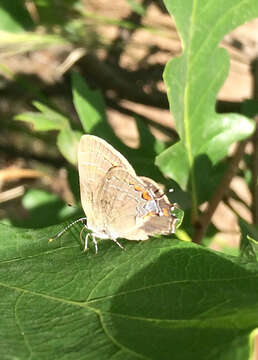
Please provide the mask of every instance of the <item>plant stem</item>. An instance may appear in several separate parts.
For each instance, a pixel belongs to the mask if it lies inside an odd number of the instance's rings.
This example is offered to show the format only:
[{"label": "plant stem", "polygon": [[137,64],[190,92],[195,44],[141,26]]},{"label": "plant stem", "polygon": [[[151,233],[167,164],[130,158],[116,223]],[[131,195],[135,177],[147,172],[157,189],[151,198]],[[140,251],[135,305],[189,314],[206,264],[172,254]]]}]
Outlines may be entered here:
[{"label": "plant stem", "polygon": [[[254,134],[252,138],[253,150],[253,160],[251,165],[252,179],[251,189],[252,201],[251,207],[252,215],[252,221],[254,225],[258,225],[258,114],[256,113],[254,117],[254,119],[256,123],[256,129]],[[253,97],[258,103],[258,60],[257,58],[253,61],[251,69],[253,77]]]},{"label": "plant stem", "polygon": [[254,134],[252,138],[253,148],[253,159],[251,167],[252,175],[251,194],[252,192],[252,203],[251,207],[252,213],[252,221],[254,225],[258,225],[258,117],[257,115],[255,119],[256,121],[256,129]]}]

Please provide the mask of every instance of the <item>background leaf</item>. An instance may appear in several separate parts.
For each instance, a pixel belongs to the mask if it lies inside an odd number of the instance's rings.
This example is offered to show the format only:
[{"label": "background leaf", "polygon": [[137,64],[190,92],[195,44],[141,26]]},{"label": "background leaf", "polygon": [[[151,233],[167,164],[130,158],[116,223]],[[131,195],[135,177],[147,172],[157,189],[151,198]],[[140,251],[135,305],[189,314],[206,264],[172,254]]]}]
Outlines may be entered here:
[{"label": "background leaf", "polygon": [[231,257],[222,255],[199,246],[169,238],[155,239],[145,242],[123,241],[126,251],[121,251],[112,241],[100,241],[98,254],[96,257],[92,248],[88,253],[82,253],[78,245],[80,226],[76,226],[60,240],[48,244],[48,240],[60,227],[56,226],[35,231],[14,228],[0,224],[0,302],[3,309],[0,326],[0,337],[2,356],[4,360],[19,355],[19,359],[60,359],[61,355],[67,359],[126,359],[162,359],[166,358],[181,359],[236,359],[236,354],[241,354],[242,358],[247,358],[249,332],[258,325],[257,306],[258,286],[257,280],[258,270],[257,263],[248,266]]},{"label": "background leaf", "polygon": [[243,219],[239,217],[238,221],[241,231],[241,235],[240,254],[242,259],[247,262],[257,262],[258,248],[258,228],[248,223]]},{"label": "background leaf", "polygon": [[144,16],[146,11],[145,9],[140,2],[137,2],[137,0],[126,0],[126,1],[129,5],[133,11],[134,11],[138,14],[143,16],[143,14]]},{"label": "background leaf", "polygon": [[70,207],[62,200],[56,195],[52,193],[42,190],[36,189],[28,189],[22,199],[22,204],[27,213],[26,216],[21,219],[12,219],[12,224],[16,226],[27,228],[41,228],[50,225],[56,224],[69,218],[77,213],[77,209]]},{"label": "background leaf", "polygon": [[69,119],[64,116],[58,112],[43,104],[37,101],[33,102],[33,104],[41,113],[30,112],[26,112],[18,115],[14,118],[17,120],[28,122],[32,123],[36,131],[41,131],[60,130],[69,126]]},{"label": "background leaf", "polygon": [[95,127],[99,124],[105,124],[106,122],[105,103],[101,93],[99,90],[93,90],[89,88],[87,84],[83,79],[78,73],[74,72],[72,76],[73,97],[74,105],[78,114],[85,133],[93,133]]},{"label": "background leaf", "polygon": [[29,15],[29,14],[24,5],[25,5],[23,0],[19,0],[11,1],[0,0],[0,30],[8,31],[17,33],[22,32],[26,29],[28,30],[33,27],[33,23]]},{"label": "background leaf", "polygon": [[41,113],[29,112],[24,113],[16,116],[14,119],[32,123],[35,129],[35,130],[42,131],[58,130],[60,131],[57,138],[57,145],[60,151],[66,160],[75,166],[77,163],[77,153],[78,145],[82,132],[72,130],[70,124],[69,119],[60,113],[43,104],[39,102],[34,102],[33,104]]},{"label": "background leaf", "polygon": [[59,132],[57,139],[57,144],[60,151],[63,155],[68,161],[69,162],[76,165],[77,163],[77,156],[79,141],[82,135],[82,133],[78,131],[73,131],[69,128],[65,128]]},{"label": "background leaf", "polygon": [[[171,112],[174,116],[175,124],[181,140],[157,157],[156,162],[161,169],[179,183],[183,190],[189,189],[192,193],[193,211],[195,212],[198,204],[208,199],[213,189],[212,181],[213,177],[213,167],[227,154],[229,146],[233,143],[249,136],[254,131],[254,123],[246,117],[236,114],[227,114],[219,115],[214,111],[217,93],[225,80],[229,70],[229,57],[225,50],[218,47],[219,41],[231,30],[258,15],[258,4],[256,0],[219,2],[214,3],[201,0],[182,2],[178,0],[164,0],[168,10],[174,18],[183,44],[184,51],[181,56],[170,61],[165,68],[164,77],[167,89]],[[207,178],[205,185],[207,194],[205,200],[200,196],[204,186],[198,187],[204,174]]]}]

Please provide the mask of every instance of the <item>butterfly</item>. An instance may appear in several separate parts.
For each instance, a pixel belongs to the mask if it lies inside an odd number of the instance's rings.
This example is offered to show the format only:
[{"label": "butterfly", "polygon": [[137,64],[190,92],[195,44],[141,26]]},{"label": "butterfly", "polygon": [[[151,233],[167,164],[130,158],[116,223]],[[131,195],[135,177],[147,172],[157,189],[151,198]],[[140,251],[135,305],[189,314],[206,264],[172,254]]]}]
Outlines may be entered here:
[{"label": "butterfly", "polygon": [[78,165],[80,185],[81,204],[86,216],[79,219],[72,223],[58,234],[54,237],[59,237],[71,226],[79,221],[83,222],[85,227],[91,231],[86,236],[84,244],[84,250],[87,250],[89,237],[91,236],[97,253],[98,249],[97,244],[97,239],[110,239],[115,242],[118,246],[124,249],[117,239],[122,238],[129,240],[147,240],[151,236],[161,234],[167,235],[175,232],[177,218],[173,213],[176,204],[171,204],[159,185],[153,180],[147,177],[136,175],[135,171],[126,158],[111,145],[101,138],[91,135],[83,135],[80,140],[78,151]]}]

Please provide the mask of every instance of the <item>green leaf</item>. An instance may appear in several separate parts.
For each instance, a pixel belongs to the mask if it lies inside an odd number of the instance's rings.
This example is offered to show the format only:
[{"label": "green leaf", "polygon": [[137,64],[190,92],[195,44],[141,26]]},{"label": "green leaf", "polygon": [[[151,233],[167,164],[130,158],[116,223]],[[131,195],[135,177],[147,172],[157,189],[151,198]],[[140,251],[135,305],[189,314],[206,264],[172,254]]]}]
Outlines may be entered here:
[{"label": "green leaf", "polygon": [[172,213],[173,213],[173,214],[177,219],[176,225],[176,229],[178,229],[181,225],[183,221],[184,215],[184,211],[178,207],[176,205],[175,207]]},{"label": "green leaf", "polygon": [[69,127],[69,119],[64,116],[58,112],[39,102],[34,101],[33,104],[41,113],[31,112],[27,112],[20,114],[15,117],[15,120],[18,120],[32,123],[36,131],[41,131],[60,130]]},{"label": "green leaf", "polygon": [[82,135],[82,133],[78,131],[73,131],[69,128],[65,128],[59,132],[57,139],[57,144],[59,149],[62,154],[67,160],[69,162],[74,165],[78,164],[77,163],[77,156],[79,141]]},{"label": "green leaf", "polygon": [[28,189],[22,199],[22,204],[28,215],[24,218],[18,218],[12,219],[12,224],[16,226],[27,228],[39,228],[51,225],[56,224],[69,218],[77,212],[77,210],[73,208],[68,206],[57,196],[53,194],[43,190],[35,189]]},{"label": "green leaf", "polygon": [[243,219],[239,217],[238,220],[241,231],[241,232],[240,255],[242,260],[249,262],[255,262],[257,261],[258,251],[258,230],[255,226],[248,223]]},{"label": "green leaf", "polygon": [[102,123],[102,125],[105,119],[106,121],[105,106],[104,100],[100,91],[98,90],[91,90],[86,83],[78,73],[73,72],[72,77],[73,97],[74,105],[78,114],[83,127],[86,133],[93,133],[97,126]]},{"label": "green leaf", "polygon": [[241,111],[245,116],[252,117],[252,118],[258,115],[258,101],[255,99],[249,99],[251,100],[246,100],[242,103],[241,110]]},{"label": "green leaf", "polygon": [[22,32],[26,29],[32,28],[33,24],[32,20],[29,15],[29,14],[24,5],[24,0],[18,0],[12,1],[0,0],[0,30],[8,32],[13,32],[17,33]]},{"label": "green leaf", "polygon": [[126,1],[133,11],[137,13],[137,14],[142,16],[145,15],[146,11],[145,9],[140,2],[138,2],[135,0],[126,0]]},{"label": "green leaf", "polygon": [[81,202],[80,201],[80,195],[79,176],[78,169],[73,166],[69,166],[69,164],[66,169],[67,173],[67,178],[69,186],[77,203]]},{"label": "green leaf", "polygon": [[41,112],[39,113],[27,112],[19,115],[15,117],[15,119],[27,122],[31,122],[34,126],[35,130],[39,131],[43,131],[58,130],[60,131],[57,137],[57,145],[60,151],[67,161],[74,165],[78,164],[77,163],[77,154],[78,144],[82,133],[78,131],[73,131],[70,126],[69,119],[60,113],[39,102],[33,102],[34,106]]},{"label": "green leaf", "polygon": [[89,253],[83,253],[79,246],[79,235],[81,227],[76,225],[59,240],[49,244],[48,239],[62,227],[56,226],[35,231],[14,228],[0,224],[0,301],[2,312],[0,327],[1,354],[3,360],[12,358],[27,359],[128,359],[189,359],[194,360],[211,359],[247,359],[249,351],[249,333],[258,326],[258,268],[257,264],[248,265],[239,261],[237,257],[226,256],[188,242],[178,241],[173,238],[154,239],[137,243],[133,241],[121,241],[127,250],[123,251],[110,241],[99,241],[99,252],[96,256],[91,246]]},{"label": "green leaf", "polygon": [[[8,32],[0,31],[1,53],[4,57],[17,55],[26,53],[45,49],[51,46],[67,45],[69,43],[67,39],[58,35],[50,34],[45,34],[34,32]],[[23,86],[21,87],[29,87],[29,93],[33,93],[35,97],[41,93],[38,87],[35,92],[34,89],[35,85],[26,78],[27,82],[19,77],[13,75],[11,76]],[[43,98],[42,94],[40,97]],[[10,70],[9,75],[10,77]]]},{"label": "green leaf", "polygon": [[[37,8],[40,20],[41,25],[48,27],[53,28],[53,26],[60,27],[63,31],[66,24],[69,23],[69,20],[74,18],[73,13],[75,9],[75,4],[80,2],[80,0],[64,0],[60,1],[46,0],[33,0]],[[79,21],[78,17],[76,17],[76,20]]]},{"label": "green leaf", "polygon": [[[184,190],[191,189],[192,196],[193,212],[196,212],[197,204],[204,200],[199,198],[197,186],[205,172],[207,179],[206,185],[208,194],[212,185],[208,182],[213,180],[212,173],[212,167],[220,161],[228,152],[229,147],[232,143],[248,137],[254,131],[254,122],[242,115],[234,114],[226,114],[220,115],[215,112],[215,103],[217,94],[227,76],[229,67],[229,58],[225,49],[217,47],[219,43],[224,36],[238,26],[258,16],[258,2],[254,0],[248,0],[244,2],[240,0],[234,0],[215,2],[207,2],[203,0],[188,1],[174,0],[164,0],[168,10],[175,20],[184,50],[181,56],[172,60],[167,64],[164,74],[164,79],[166,84],[171,111],[173,114],[177,130],[180,136],[180,142],[172,146],[163,153],[157,157],[156,163],[163,171],[177,181]],[[210,164],[208,169],[206,163]]]}]

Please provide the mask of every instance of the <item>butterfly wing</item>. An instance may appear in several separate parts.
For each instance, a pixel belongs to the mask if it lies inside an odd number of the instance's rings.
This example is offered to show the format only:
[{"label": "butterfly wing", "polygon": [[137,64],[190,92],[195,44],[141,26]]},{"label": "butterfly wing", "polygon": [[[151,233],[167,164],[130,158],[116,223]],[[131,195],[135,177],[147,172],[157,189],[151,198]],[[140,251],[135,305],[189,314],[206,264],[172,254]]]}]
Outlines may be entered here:
[{"label": "butterfly wing", "polygon": [[172,216],[171,211],[172,206],[167,198],[163,193],[159,185],[151,179],[144,177],[137,177],[134,170],[127,160],[116,150],[112,146],[102,139],[92,135],[83,135],[80,141],[78,152],[78,163],[80,183],[81,199],[82,206],[87,217],[87,222],[88,228],[101,236],[106,236],[115,239],[119,237],[125,238],[131,240],[144,240],[148,239],[149,235],[162,234],[166,234],[174,232],[176,218]]},{"label": "butterfly wing", "polygon": [[163,234],[168,234],[173,232],[174,217],[171,214],[171,204],[158,185],[152,180],[147,178],[134,176],[121,167],[116,167],[110,169],[104,178],[103,183],[98,194],[98,203],[100,206],[97,212],[102,212],[102,218],[106,219],[105,228],[111,238],[125,238],[129,240],[147,240],[150,235]]},{"label": "butterfly wing", "polygon": [[88,227],[92,230],[94,230],[96,221],[101,223],[102,219],[98,215],[97,210],[96,195],[101,184],[108,170],[115,166],[119,166],[125,169],[131,174],[135,175],[135,171],[126,159],[116,150],[104,140],[92,135],[83,135],[80,141],[78,151],[78,165],[80,184],[81,201],[83,209],[87,217]]},{"label": "butterfly wing", "polygon": [[175,232],[175,227],[177,218],[170,213],[173,208],[173,204],[171,204],[169,200],[163,191],[159,184],[158,184],[153,180],[147,177],[139,177],[143,182],[149,191],[153,194],[159,208],[161,216],[154,216],[148,219],[143,225],[142,229],[149,235],[155,235],[160,234],[167,235]]}]

